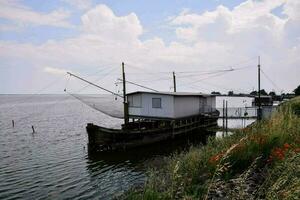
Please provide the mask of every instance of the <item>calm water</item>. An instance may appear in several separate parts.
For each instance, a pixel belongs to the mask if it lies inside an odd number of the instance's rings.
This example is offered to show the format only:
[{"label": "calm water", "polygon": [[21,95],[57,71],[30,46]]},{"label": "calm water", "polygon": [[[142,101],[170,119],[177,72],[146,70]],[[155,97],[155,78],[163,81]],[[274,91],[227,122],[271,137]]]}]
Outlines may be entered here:
[{"label": "calm water", "polygon": [[[192,139],[196,144],[205,139],[196,138],[170,142],[165,145],[154,145],[137,150],[121,153],[99,154],[89,154],[87,150],[87,135],[85,129],[86,122],[90,122],[111,127],[118,127],[122,121],[118,119],[109,117],[88,107],[75,99],[64,95],[0,95],[0,199],[110,199],[121,194],[129,188],[143,183],[145,179],[145,170],[149,162],[169,155],[173,152],[188,147]],[[34,125],[36,133],[32,133],[31,125]],[[12,128],[12,118],[15,122],[16,127]]]}]

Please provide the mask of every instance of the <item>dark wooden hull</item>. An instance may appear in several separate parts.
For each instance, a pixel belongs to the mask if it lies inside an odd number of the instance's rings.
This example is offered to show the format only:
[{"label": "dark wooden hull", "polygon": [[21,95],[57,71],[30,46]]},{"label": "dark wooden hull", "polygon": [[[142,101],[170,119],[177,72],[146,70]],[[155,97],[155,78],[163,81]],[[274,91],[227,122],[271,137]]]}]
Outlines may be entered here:
[{"label": "dark wooden hull", "polygon": [[[157,125],[153,127],[148,126],[144,126],[137,128],[132,125],[126,128],[124,127],[121,129],[112,129],[99,126],[89,123],[86,128],[88,134],[89,146],[90,149],[101,150],[101,151],[110,150],[122,150],[150,144],[174,138],[175,137],[193,132],[199,129],[208,129],[206,128],[217,126],[217,116],[205,116],[199,115],[191,117],[178,120],[174,120],[173,122],[168,124],[164,123],[164,126]],[[150,124],[155,122],[146,122]]]}]

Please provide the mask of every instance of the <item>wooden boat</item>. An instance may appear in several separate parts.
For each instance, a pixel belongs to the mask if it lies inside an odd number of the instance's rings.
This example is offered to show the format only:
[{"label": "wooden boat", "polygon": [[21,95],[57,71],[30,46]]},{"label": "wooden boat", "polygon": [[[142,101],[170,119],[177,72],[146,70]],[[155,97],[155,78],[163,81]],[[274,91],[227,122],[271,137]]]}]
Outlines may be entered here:
[{"label": "wooden boat", "polygon": [[201,130],[208,129],[206,128],[217,126],[217,121],[219,114],[218,110],[208,115],[197,115],[169,121],[163,120],[141,120],[133,122],[129,122],[126,127],[125,125],[120,129],[112,129],[99,126],[89,123],[86,128],[88,134],[89,146],[90,149],[98,150],[102,151],[113,150],[122,150],[136,147],[150,144],[170,139],[188,134],[198,130],[201,135]]}]

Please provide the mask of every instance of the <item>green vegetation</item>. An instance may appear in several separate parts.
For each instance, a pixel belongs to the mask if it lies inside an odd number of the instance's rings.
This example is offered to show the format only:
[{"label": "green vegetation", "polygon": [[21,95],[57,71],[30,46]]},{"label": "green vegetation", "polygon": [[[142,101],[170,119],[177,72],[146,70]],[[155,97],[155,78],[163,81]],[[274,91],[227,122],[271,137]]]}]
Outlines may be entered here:
[{"label": "green vegetation", "polygon": [[221,139],[211,138],[205,146],[192,147],[187,152],[183,152],[172,156],[166,162],[163,168],[149,170],[147,181],[142,189],[134,189],[127,195],[126,199],[210,199],[217,195],[217,197],[226,197],[230,199],[246,199],[250,198],[273,199],[296,199],[300,197],[300,98],[295,98],[290,101],[280,106],[277,112],[273,114],[272,118],[238,131],[234,134]]}]

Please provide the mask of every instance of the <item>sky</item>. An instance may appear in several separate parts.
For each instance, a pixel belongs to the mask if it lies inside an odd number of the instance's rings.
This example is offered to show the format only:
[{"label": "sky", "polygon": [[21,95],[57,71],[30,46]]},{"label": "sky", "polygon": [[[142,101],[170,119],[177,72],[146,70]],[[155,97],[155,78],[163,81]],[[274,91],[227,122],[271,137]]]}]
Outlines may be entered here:
[{"label": "sky", "polygon": [[[133,82],[161,91],[173,91],[172,71],[176,73],[177,91],[185,91],[209,93],[215,90],[226,94],[230,89],[237,93],[244,93],[257,89],[257,68],[259,56],[262,72],[262,88],[279,93],[293,91],[300,83],[300,0],[294,0],[167,0],[140,1],[134,0],[53,0],[49,1],[31,0],[0,0],[0,94],[33,93],[62,93],[65,88],[72,93],[106,93],[92,87],[88,87],[82,82],[65,74],[69,71],[115,92],[121,92],[121,86],[117,79],[121,77],[121,63],[125,62],[126,80]],[[144,89],[128,84],[128,92]]]}]

